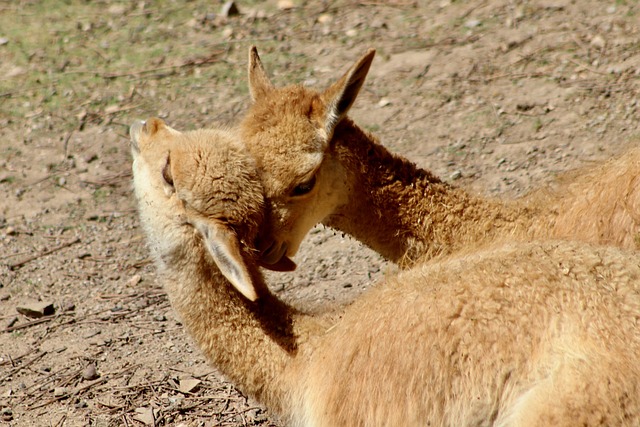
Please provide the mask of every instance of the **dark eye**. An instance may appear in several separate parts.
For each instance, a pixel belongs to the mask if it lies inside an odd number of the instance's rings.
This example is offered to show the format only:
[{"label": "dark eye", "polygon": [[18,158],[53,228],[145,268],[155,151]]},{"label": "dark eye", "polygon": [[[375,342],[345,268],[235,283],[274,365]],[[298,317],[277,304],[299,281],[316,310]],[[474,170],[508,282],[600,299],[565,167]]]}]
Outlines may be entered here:
[{"label": "dark eye", "polygon": [[316,181],[316,176],[314,175],[311,179],[305,182],[300,184],[294,188],[291,194],[291,196],[299,196],[304,195],[310,192],[314,188]]}]

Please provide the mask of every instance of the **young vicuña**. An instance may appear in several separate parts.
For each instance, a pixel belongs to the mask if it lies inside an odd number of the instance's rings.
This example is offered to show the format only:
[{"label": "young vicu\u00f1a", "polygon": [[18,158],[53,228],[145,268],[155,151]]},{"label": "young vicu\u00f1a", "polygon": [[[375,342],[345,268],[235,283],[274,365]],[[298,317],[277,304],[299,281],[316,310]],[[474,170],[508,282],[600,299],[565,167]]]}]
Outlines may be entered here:
[{"label": "young vicu\u00f1a", "polygon": [[131,126],[134,184],[140,217],[161,280],[177,313],[208,361],[246,393],[260,400],[292,426],[488,426],[553,426],[640,425],[640,257],[614,248],[595,248],[583,243],[558,242],[507,244],[462,252],[425,263],[374,286],[354,303],[333,313],[309,316],[289,306],[270,293],[257,266],[259,254],[252,248],[265,216],[263,189],[254,163],[230,132],[209,130],[179,133],[157,118]]},{"label": "young vicu\u00f1a", "polygon": [[374,136],[359,127],[346,116],[364,81],[374,56],[373,49],[366,53],[338,81],[322,92],[298,85],[277,88],[270,83],[256,50],[251,48],[249,58],[249,86],[253,102],[241,124],[241,136],[248,149],[257,160],[267,199],[272,211],[270,230],[261,239],[264,260],[268,263],[275,262],[285,255],[294,256],[309,229],[319,222],[353,236],[390,260],[409,266],[417,259],[450,253],[478,242],[509,237],[515,240],[556,238],[619,246],[636,250],[640,236],[640,149],[632,150],[623,157],[592,169],[550,189],[539,191],[513,202],[485,199],[449,184],[411,162],[388,151]]}]

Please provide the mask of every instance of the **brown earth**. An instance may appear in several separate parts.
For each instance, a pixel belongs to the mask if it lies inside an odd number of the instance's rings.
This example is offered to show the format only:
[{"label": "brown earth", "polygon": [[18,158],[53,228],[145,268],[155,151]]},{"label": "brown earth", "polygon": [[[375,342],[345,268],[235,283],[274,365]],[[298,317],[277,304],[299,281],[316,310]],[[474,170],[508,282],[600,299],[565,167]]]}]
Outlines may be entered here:
[{"label": "brown earth", "polygon": [[[173,313],[150,265],[131,194],[127,125],[136,119],[159,115],[178,130],[236,123],[249,102],[245,74],[248,47],[256,43],[275,84],[298,82],[323,87],[338,77],[370,46],[378,52],[365,87],[352,111],[352,117],[394,150],[451,181],[478,193],[511,198],[551,181],[560,173],[622,154],[640,141],[640,5],[632,0],[467,1],[293,1],[293,7],[271,0],[238,2],[240,14],[223,18],[220,3],[200,1],[178,2],[44,2],[10,2],[0,6],[0,350],[0,425],[21,426],[280,425],[273,414],[246,398],[205,363]],[[299,269],[291,274],[268,275],[276,293],[296,304],[313,307],[347,302],[394,269],[373,253],[345,236],[317,227],[296,257]],[[15,311],[32,301],[53,302],[55,314],[36,320]]]}]

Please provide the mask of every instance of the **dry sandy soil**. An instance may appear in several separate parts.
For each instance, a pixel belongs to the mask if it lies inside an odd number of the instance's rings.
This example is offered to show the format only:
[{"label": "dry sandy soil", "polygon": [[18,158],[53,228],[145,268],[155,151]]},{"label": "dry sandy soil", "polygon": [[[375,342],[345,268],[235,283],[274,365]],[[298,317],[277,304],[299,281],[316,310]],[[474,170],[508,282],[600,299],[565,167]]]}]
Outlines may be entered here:
[{"label": "dry sandy soil", "polygon": [[[238,0],[239,15],[221,16],[222,4],[214,1],[112,2],[7,2],[0,6],[0,426],[280,425],[275,415],[245,397],[205,363],[174,314],[149,262],[131,191],[127,125],[136,119],[159,115],[177,129],[234,124],[249,103],[245,72],[248,47],[256,43],[275,84],[300,83],[322,87],[340,76],[370,46],[378,50],[371,72],[351,115],[362,126],[376,133],[386,146],[452,182],[480,194],[510,199],[554,180],[560,173],[616,156],[640,142],[640,6],[633,0],[463,1],[360,0],[264,2]],[[297,256],[298,271],[268,276],[275,292],[293,303],[309,307],[346,303],[394,269],[362,245],[330,230],[316,228]],[[16,309],[35,302],[53,303],[54,313],[39,319],[20,314]]]}]

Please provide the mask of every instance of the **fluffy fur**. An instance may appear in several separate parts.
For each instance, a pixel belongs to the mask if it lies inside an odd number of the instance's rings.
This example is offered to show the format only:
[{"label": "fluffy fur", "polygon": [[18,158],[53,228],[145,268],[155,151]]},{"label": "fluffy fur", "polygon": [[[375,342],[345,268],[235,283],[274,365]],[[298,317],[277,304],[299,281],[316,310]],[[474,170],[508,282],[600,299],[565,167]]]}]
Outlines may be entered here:
[{"label": "fluffy fur", "polygon": [[[346,116],[363,83],[374,56],[372,50],[359,59],[341,79],[322,92],[296,85],[277,88],[270,83],[256,51],[252,47],[249,64],[249,81],[253,102],[241,124],[242,139],[257,161],[269,206],[273,212],[270,232],[262,238],[261,248],[267,261],[274,262],[283,254],[294,255],[309,229],[319,222],[352,235],[389,259],[411,265],[419,257],[427,258],[456,251],[470,244],[508,236],[517,240],[529,240],[533,238],[558,238],[615,245],[630,249],[637,249],[640,229],[640,150],[636,149],[617,159],[511,203],[479,197],[442,181],[431,173],[390,152],[372,135],[361,129]],[[306,189],[314,176],[316,187],[301,194],[297,189]]]},{"label": "fluffy fur", "polygon": [[228,132],[197,131],[181,134],[155,119],[131,127],[134,183],[142,223],[162,281],[176,311],[208,360],[245,392],[262,401],[293,426],[393,426],[404,425],[459,426],[638,425],[640,421],[640,297],[640,257],[612,248],[594,248],[584,244],[556,242],[515,244],[478,248],[428,262],[377,285],[352,305],[336,312],[312,317],[291,308],[270,294],[256,266],[258,255],[251,247],[264,219],[263,191],[255,166]]}]

